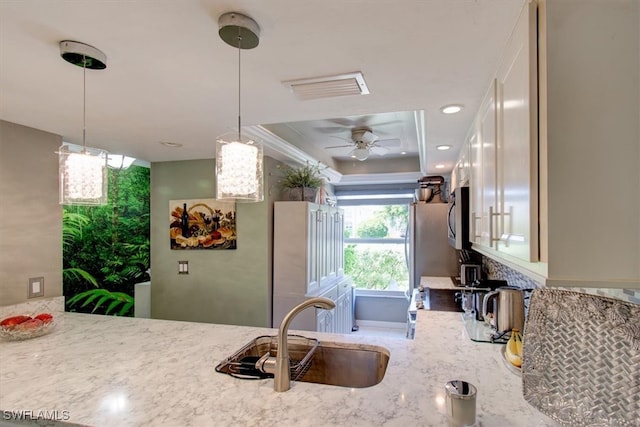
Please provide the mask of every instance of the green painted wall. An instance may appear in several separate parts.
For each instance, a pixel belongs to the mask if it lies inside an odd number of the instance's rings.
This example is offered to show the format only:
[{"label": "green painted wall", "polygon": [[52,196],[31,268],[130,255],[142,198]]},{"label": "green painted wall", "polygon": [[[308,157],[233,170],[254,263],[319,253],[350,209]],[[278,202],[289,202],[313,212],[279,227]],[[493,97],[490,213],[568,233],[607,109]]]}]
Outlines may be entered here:
[{"label": "green painted wall", "polygon": [[[237,250],[171,250],[169,246],[169,201],[179,199],[215,198],[215,160],[199,160],[151,163],[151,316],[154,318],[252,326],[271,326],[273,202],[279,195],[276,177],[272,179],[277,162],[267,157],[264,164],[265,176],[265,201],[258,203],[236,203],[237,225]],[[189,261],[189,275],[178,275],[178,261]]]}]

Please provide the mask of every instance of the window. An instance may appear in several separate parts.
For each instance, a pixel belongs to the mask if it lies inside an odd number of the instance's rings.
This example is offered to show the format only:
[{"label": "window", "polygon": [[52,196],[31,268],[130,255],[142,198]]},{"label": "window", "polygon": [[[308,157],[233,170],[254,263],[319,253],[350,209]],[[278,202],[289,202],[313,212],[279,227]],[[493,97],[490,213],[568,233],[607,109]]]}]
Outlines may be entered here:
[{"label": "window", "polygon": [[409,276],[407,267],[405,235],[407,231],[408,215],[408,206],[413,197],[413,192],[409,193],[404,189],[384,192],[379,189],[365,192],[349,191],[337,191],[338,205],[345,211],[345,274],[350,276],[357,288],[361,289],[405,291],[409,286]]}]

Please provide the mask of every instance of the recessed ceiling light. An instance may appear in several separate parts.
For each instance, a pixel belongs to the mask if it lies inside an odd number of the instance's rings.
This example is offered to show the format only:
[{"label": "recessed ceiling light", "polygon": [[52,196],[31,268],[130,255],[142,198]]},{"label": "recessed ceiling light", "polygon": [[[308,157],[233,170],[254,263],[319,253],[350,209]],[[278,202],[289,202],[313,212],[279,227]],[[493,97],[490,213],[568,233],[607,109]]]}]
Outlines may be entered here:
[{"label": "recessed ceiling light", "polygon": [[182,147],[183,145],[183,144],[172,142],[161,142],[159,143],[167,147],[175,148]]},{"label": "recessed ceiling light", "polygon": [[441,169],[445,168],[445,165],[443,164],[439,164],[435,165],[436,170],[437,169]]},{"label": "recessed ceiling light", "polygon": [[451,146],[449,145],[440,145],[436,146],[436,149],[440,151],[445,151],[451,149]]},{"label": "recessed ceiling light", "polygon": [[403,151],[399,154],[404,155],[408,154],[407,153],[406,151]]},{"label": "recessed ceiling light", "polygon": [[459,112],[462,110],[463,106],[458,104],[450,104],[452,105],[447,105],[440,108],[441,112],[445,114],[454,114]]}]

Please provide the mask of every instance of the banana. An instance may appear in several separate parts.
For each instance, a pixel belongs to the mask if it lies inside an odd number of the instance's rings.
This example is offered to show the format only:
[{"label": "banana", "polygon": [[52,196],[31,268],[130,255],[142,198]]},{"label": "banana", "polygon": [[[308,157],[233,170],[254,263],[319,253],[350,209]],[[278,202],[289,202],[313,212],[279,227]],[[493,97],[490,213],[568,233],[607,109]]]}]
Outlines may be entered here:
[{"label": "banana", "polygon": [[517,353],[521,358],[523,353],[522,349],[523,347],[522,334],[518,331],[516,335],[516,345]]},{"label": "banana", "polygon": [[517,367],[521,367],[522,363],[522,345],[521,336],[519,331],[514,329],[506,345],[505,355],[508,361],[512,364]]}]

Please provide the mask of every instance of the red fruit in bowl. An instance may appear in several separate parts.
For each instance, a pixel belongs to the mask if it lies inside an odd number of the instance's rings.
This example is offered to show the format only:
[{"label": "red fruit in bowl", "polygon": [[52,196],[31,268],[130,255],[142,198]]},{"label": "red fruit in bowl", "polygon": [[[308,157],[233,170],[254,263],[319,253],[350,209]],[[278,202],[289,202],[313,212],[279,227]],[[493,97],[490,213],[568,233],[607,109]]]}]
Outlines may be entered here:
[{"label": "red fruit in bowl", "polygon": [[39,319],[34,318],[29,320],[28,320],[19,324],[14,327],[14,329],[19,330],[30,330],[40,328],[43,324],[43,322]]},{"label": "red fruit in bowl", "polygon": [[7,328],[11,328],[16,326],[17,325],[25,322],[32,319],[30,318],[32,317],[23,315],[18,315],[3,319],[0,323],[0,326]]},{"label": "red fruit in bowl", "polygon": [[51,314],[47,313],[42,313],[35,316],[35,319],[39,319],[40,320],[44,323],[49,323],[53,320],[53,316]]}]

